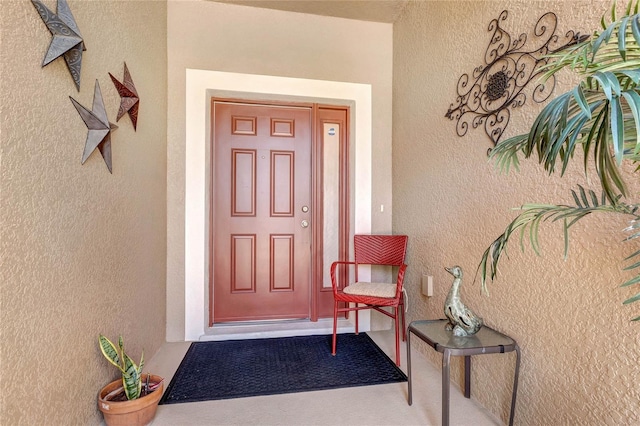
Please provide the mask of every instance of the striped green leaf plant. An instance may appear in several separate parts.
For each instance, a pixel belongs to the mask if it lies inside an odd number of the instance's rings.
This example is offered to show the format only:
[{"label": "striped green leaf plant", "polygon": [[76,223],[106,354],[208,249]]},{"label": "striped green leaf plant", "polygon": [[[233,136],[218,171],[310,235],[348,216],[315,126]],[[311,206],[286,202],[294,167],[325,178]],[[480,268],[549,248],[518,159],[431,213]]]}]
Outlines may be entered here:
[{"label": "striped green leaf plant", "polygon": [[141,396],[142,383],[141,376],[142,370],[144,363],[144,353],[142,353],[139,366],[125,353],[123,339],[120,335],[117,348],[108,338],[101,334],[99,336],[99,345],[102,352],[106,359],[120,370],[122,374],[122,380],[125,393],[128,400],[136,399]]}]

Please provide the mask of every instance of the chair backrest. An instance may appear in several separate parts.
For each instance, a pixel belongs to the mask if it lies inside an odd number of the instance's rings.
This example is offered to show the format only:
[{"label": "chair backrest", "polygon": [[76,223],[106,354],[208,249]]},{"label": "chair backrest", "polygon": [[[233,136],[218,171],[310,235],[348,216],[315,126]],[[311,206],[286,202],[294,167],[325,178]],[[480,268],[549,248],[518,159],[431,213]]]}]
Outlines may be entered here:
[{"label": "chair backrest", "polygon": [[403,264],[405,258],[408,236],[404,235],[354,235],[354,249],[355,263],[360,264],[367,264],[384,265],[399,266]]}]

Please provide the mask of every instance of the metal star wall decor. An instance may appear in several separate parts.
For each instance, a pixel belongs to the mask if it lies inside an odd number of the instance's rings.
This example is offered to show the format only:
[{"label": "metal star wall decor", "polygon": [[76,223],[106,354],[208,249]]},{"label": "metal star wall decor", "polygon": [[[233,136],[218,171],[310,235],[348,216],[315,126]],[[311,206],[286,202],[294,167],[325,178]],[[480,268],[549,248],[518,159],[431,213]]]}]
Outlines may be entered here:
[{"label": "metal star wall decor", "polygon": [[66,0],[57,0],[57,15],[49,9],[39,0],[31,0],[43,21],[53,36],[41,67],[46,66],[58,57],[63,56],[78,91],[80,90],[80,78],[81,72],[82,52],[86,50],[82,37],[72,14]]},{"label": "metal star wall decor", "polygon": [[580,43],[588,38],[570,30],[564,35],[562,43],[557,33],[557,17],[553,12],[549,12],[541,16],[534,27],[531,40],[523,32],[515,41],[499,24],[506,20],[508,13],[505,9],[498,17],[490,22],[488,29],[492,36],[485,53],[485,64],[476,67],[471,76],[464,74],[458,79],[456,103],[450,105],[445,117],[457,121],[456,132],[461,137],[466,134],[470,126],[475,129],[482,126],[495,147],[498,144],[510,120],[511,110],[524,105],[528,95],[538,104],[547,100],[554,90],[556,82],[553,76],[545,82],[537,81],[543,72],[542,67],[550,61],[543,56],[574,44]]},{"label": "metal star wall decor", "polygon": [[83,165],[92,152],[97,148],[99,149],[110,173],[112,173],[111,138],[111,131],[118,127],[114,124],[109,122],[106,112],[98,80],[96,80],[94,91],[93,107],[91,111],[87,109],[70,96],[70,99],[88,128],[88,133],[81,162]]},{"label": "metal star wall decor", "polygon": [[139,97],[125,61],[124,66],[124,73],[123,82],[118,81],[110,72],[109,75],[121,98],[121,102],[116,121],[118,121],[126,113],[128,113],[133,124],[134,130],[137,130],[137,121],[139,105]]}]

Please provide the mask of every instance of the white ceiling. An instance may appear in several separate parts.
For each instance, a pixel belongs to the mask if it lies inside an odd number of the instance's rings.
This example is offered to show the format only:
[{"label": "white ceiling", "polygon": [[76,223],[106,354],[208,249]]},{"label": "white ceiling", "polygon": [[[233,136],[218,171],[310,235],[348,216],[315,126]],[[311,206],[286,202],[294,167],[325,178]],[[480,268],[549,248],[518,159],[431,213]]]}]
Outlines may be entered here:
[{"label": "white ceiling", "polygon": [[398,17],[409,0],[214,0],[219,2],[295,12],[369,21],[389,23],[393,23]]}]

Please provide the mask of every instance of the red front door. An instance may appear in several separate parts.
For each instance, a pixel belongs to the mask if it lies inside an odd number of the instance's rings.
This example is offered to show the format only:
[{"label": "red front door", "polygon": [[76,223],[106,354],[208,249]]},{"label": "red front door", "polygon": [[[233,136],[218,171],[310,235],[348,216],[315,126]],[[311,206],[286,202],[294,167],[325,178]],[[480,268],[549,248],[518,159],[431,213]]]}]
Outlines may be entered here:
[{"label": "red front door", "polygon": [[310,318],[311,242],[311,179],[312,107],[262,105],[214,100],[212,104],[213,164],[212,200],[213,232],[212,250],[213,302],[210,311],[210,323],[221,322],[275,319]]}]

